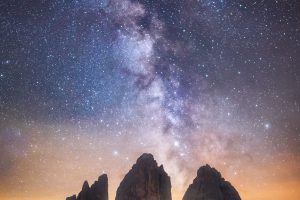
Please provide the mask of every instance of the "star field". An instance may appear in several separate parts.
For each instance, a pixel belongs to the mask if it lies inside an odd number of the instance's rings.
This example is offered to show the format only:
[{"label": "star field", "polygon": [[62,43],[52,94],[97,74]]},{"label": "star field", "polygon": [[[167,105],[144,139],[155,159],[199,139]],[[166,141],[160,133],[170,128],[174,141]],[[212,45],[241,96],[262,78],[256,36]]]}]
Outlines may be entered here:
[{"label": "star field", "polygon": [[61,199],[79,190],[84,179],[94,181],[103,171],[109,175],[110,198],[114,197],[118,184],[138,156],[144,152],[153,153],[158,162],[163,164],[172,180],[173,199],[180,199],[199,166],[208,163],[219,169],[226,178],[236,185],[243,199],[279,200],[279,199],[299,200],[300,165],[300,4],[296,1],[282,1],[186,0],[182,1],[148,0],[107,0],[19,1],[11,0],[0,2],[0,189],[0,199]]}]

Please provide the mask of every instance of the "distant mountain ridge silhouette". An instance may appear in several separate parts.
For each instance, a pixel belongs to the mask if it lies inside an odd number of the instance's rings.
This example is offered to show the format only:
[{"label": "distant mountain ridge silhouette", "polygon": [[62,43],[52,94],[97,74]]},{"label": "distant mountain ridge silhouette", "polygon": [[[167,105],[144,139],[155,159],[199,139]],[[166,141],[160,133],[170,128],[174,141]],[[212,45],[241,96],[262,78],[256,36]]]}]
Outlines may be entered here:
[{"label": "distant mountain ridge silhouette", "polygon": [[[127,173],[117,189],[115,200],[172,200],[171,191],[171,183],[170,178],[164,170],[163,165],[159,166],[158,165],[152,154],[144,153],[137,160],[136,164],[134,164],[131,170]],[[199,168],[197,175],[192,184],[188,188],[184,195],[183,200],[241,200],[238,191],[227,181],[226,181],[216,169],[209,166],[208,164]],[[106,174],[102,174],[94,184],[90,188],[87,181],[85,181],[82,188],[77,197],[74,195],[66,198],[66,200],[108,200],[108,178]]]}]

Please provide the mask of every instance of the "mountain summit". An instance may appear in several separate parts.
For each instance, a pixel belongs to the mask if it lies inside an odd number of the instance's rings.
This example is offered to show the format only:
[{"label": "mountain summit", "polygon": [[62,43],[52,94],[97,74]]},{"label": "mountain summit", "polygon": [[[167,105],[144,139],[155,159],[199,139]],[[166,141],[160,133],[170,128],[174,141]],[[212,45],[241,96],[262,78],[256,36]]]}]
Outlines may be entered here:
[{"label": "mountain summit", "polygon": [[95,181],[90,188],[87,181],[84,182],[81,192],[79,193],[77,198],[76,199],[76,195],[70,196],[72,197],[67,197],[66,200],[108,200],[108,178],[106,174],[102,174],[98,179],[98,181]]},{"label": "mountain summit", "polygon": [[[139,157],[131,169],[125,176],[118,187],[115,200],[172,200],[171,191],[171,183],[170,178],[161,164],[159,167],[152,154],[147,154],[145,153]],[[242,200],[234,187],[227,181],[226,181],[216,169],[209,166],[208,164],[199,168],[197,172],[197,175],[193,182],[188,188],[184,195],[183,200]],[[82,189],[78,196],[74,195],[70,197],[66,198],[66,200],[108,200],[108,179],[106,174],[100,176],[96,182],[90,187],[87,181],[84,182]]]},{"label": "mountain summit", "polygon": [[205,165],[205,166],[200,167],[197,173],[197,177],[193,180],[193,182],[188,188],[183,198],[183,200],[241,200],[241,199],[238,193],[232,185],[221,176],[220,172],[219,172],[214,168],[210,167],[209,165]]},{"label": "mountain summit", "polygon": [[172,200],[171,193],[171,185],[170,178],[164,170],[162,165],[158,167],[157,163],[154,159],[152,154],[144,154],[138,158],[136,164],[134,164],[132,168],[124,178],[119,187],[116,196],[116,200],[132,200],[136,199],[137,200]]}]

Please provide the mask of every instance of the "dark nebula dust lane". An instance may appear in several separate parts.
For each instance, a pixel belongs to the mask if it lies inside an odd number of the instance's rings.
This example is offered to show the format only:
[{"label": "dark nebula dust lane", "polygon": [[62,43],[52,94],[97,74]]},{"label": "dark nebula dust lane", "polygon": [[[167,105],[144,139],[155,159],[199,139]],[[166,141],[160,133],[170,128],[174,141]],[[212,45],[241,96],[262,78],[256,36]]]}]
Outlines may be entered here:
[{"label": "dark nebula dust lane", "polygon": [[119,182],[141,153],[151,152],[159,163],[163,163],[172,180],[173,199],[181,199],[185,190],[195,175],[197,168],[207,163],[217,168],[235,185],[243,199],[277,200],[282,199],[299,200],[300,169],[300,4],[296,0],[286,1],[188,0],[181,1],[149,0],[100,0],[28,1],[6,0],[0,3],[0,198],[5,200],[30,199],[63,199],[73,191],[79,191],[83,180],[94,181],[102,172],[109,175],[109,194],[112,199]]}]

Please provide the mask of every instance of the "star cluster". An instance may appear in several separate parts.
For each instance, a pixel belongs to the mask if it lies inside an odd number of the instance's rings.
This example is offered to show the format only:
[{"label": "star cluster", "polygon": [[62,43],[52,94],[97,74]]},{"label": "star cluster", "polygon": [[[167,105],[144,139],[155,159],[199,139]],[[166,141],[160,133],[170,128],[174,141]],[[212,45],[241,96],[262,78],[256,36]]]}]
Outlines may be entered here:
[{"label": "star cluster", "polygon": [[180,0],[108,0],[20,1],[12,0],[0,2],[0,189],[0,199],[60,199],[78,190],[84,179],[92,181],[103,172],[109,175],[111,197],[122,178],[140,153],[151,152],[163,164],[173,180],[173,199],[180,199],[194,176],[197,168],[202,164],[209,163],[221,169],[222,173],[236,185],[243,199],[285,199],[295,200],[299,198],[300,170],[300,21],[300,4],[296,1]]}]

